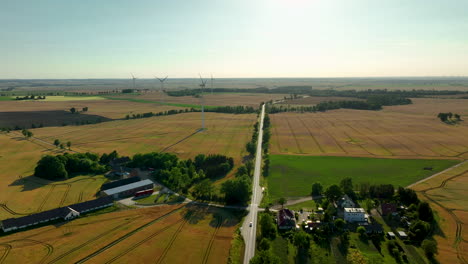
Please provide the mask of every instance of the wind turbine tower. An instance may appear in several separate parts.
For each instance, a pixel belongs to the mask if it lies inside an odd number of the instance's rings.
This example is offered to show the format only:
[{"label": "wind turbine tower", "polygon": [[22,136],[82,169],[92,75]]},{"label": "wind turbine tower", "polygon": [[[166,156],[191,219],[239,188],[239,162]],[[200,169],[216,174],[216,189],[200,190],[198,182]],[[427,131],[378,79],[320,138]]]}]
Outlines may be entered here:
[{"label": "wind turbine tower", "polygon": [[201,97],[202,115],[202,124],[201,131],[204,131],[205,129],[205,123],[204,106],[204,97],[203,95],[204,89],[206,85],[207,80],[204,80],[201,76],[200,74],[199,74],[201,82],[200,86],[201,88]]},{"label": "wind turbine tower", "polygon": [[131,76],[132,74],[133,88],[135,91],[136,89],[136,79],[137,79],[133,74],[132,72]]},{"label": "wind turbine tower", "polygon": [[164,79],[163,77],[162,79],[156,76],[154,77],[159,80],[161,84],[160,89],[161,101],[163,101],[163,93],[164,87],[164,83],[167,79],[168,77],[167,75]]},{"label": "wind turbine tower", "polygon": [[212,73],[211,75],[211,96],[213,93],[213,83],[214,79]]}]

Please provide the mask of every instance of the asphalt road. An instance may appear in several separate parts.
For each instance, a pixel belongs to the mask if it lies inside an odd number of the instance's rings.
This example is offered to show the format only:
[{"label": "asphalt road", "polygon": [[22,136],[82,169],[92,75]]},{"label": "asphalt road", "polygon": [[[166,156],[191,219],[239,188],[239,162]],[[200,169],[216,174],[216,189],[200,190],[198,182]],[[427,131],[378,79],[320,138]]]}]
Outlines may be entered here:
[{"label": "asphalt road", "polygon": [[[259,184],[261,171],[262,159],[262,150],[263,128],[263,123],[264,117],[265,107],[263,104],[260,118],[259,131],[255,161],[255,166],[253,178],[253,182],[252,199],[251,203],[249,207],[249,214],[245,218],[244,222],[242,226],[242,234],[244,238],[245,244],[244,264],[248,264],[250,260],[255,254],[256,231],[257,227],[258,205],[260,204],[262,197],[262,190]],[[252,221],[252,227],[249,226]]]}]

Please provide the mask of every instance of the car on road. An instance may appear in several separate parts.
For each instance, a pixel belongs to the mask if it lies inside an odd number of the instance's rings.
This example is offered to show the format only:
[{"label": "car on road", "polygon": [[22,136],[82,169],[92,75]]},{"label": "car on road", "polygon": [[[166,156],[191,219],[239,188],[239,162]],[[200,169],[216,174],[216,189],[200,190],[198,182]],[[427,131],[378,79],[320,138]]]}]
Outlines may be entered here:
[{"label": "car on road", "polygon": [[253,223],[251,221],[249,224],[249,227],[252,227]]}]

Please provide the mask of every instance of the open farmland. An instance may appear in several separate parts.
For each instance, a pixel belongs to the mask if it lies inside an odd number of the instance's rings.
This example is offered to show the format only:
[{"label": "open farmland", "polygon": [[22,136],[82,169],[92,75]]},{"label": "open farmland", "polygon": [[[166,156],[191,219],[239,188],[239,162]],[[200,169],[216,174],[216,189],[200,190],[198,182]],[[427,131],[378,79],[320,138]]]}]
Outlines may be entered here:
[{"label": "open farmland", "polygon": [[130,155],[158,151],[171,152],[176,154],[181,158],[191,158],[198,154],[208,154],[221,153],[234,158],[238,163],[245,153],[245,144],[250,140],[252,128],[256,120],[256,114],[245,114],[239,115],[212,113],[205,113],[206,131],[198,132],[201,125],[201,113],[185,113],[176,115],[127,120],[122,120],[90,125],[33,129],[35,136],[42,140],[53,143],[54,139],[58,139],[63,142],[72,141],[72,149],[79,151],[88,151],[98,153],[106,153],[116,149],[121,155]]},{"label": "open farmland", "polygon": [[[204,96],[205,105],[212,106],[239,106],[237,105],[258,107],[261,102],[265,102],[271,100],[276,100],[283,99],[285,95],[283,94],[271,94],[249,93],[216,93],[210,94],[208,89]],[[181,96],[179,97],[169,96],[164,93],[156,92],[149,92],[136,95],[128,95],[112,96],[109,98],[118,98],[123,99],[125,98],[133,100],[142,100],[150,102],[155,101],[153,102],[167,103],[177,105],[177,104],[184,105],[201,105],[201,99],[193,96]]]},{"label": "open farmland", "polygon": [[[139,114],[147,112],[152,112],[154,113],[171,110],[186,109],[175,106],[163,105],[156,103],[141,103],[128,101],[110,100],[97,100],[59,101],[46,101],[39,100],[35,101],[2,101],[0,105],[0,127],[12,127],[17,126],[31,128],[32,124],[38,126],[41,124],[45,126],[61,126],[64,124],[72,125],[79,121],[89,121],[94,123],[97,120],[104,121],[108,121],[112,119],[124,119],[126,115]],[[83,107],[88,107],[88,111],[80,114],[73,114],[68,110],[73,107],[80,111]]]},{"label": "open farmland", "polygon": [[53,182],[45,180],[32,176],[36,164],[42,155],[58,153],[48,145],[36,140],[26,140],[18,133],[12,132],[8,134],[0,134],[0,162],[1,166],[0,175],[0,219],[4,219],[51,209],[92,199],[95,195],[102,183],[106,180],[104,176],[77,176],[64,181],[59,181]]},{"label": "open farmland", "polygon": [[437,258],[442,263],[467,263],[468,259],[468,198],[466,194],[468,190],[468,162],[465,162],[459,166],[411,187],[418,192],[420,198],[430,203],[432,208],[437,212],[439,229],[435,231],[434,237],[438,244],[439,254]]},{"label": "open farmland", "polygon": [[443,123],[437,118],[437,112],[452,112],[461,114],[463,119],[468,113],[468,101],[461,99],[457,100],[445,99],[415,99],[412,105],[386,107],[381,111],[371,111],[343,109],[317,113],[283,113],[270,115],[272,122],[272,129],[271,152],[275,154],[295,154],[318,155],[405,158],[468,158],[468,127],[466,121],[454,126]]},{"label": "open farmland", "polygon": [[23,263],[119,263],[179,263],[183,262],[198,263],[227,263],[232,238],[240,219],[227,210],[214,208],[175,205],[177,206],[161,206],[149,208],[123,211],[80,218],[73,221],[58,225],[50,225],[0,238],[0,243],[4,248],[0,259],[8,263],[12,262]]},{"label": "open farmland", "polygon": [[[331,157],[309,156],[287,155],[270,155],[270,173],[266,179],[268,183],[268,190],[271,201],[275,201],[281,197],[297,197],[310,195],[311,191],[311,187],[314,182],[320,182],[326,188],[333,184],[338,184],[343,178],[348,177],[352,178],[354,184],[366,183],[377,184],[392,184],[396,186],[406,186],[442,170],[454,165],[460,161],[454,160],[437,160],[433,159],[429,160],[417,159],[382,159],[350,157]],[[424,167],[432,167],[433,171],[425,170]]]}]

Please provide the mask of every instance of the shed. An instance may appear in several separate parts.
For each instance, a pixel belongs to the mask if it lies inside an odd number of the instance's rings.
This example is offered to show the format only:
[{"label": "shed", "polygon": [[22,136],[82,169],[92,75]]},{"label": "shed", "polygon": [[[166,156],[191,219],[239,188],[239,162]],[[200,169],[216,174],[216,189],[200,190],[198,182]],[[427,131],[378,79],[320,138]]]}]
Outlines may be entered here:
[{"label": "shed", "polygon": [[394,233],[393,232],[389,232],[388,231],[387,236],[389,239],[394,239],[396,237]]},{"label": "shed", "polygon": [[110,189],[105,190],[102,192],[104,195],[113,197],[115,199],[133,196],[136,192],[149,189],[153,189],[154,187],[154,183],[150,180],[148,179],[136,182]]}]

